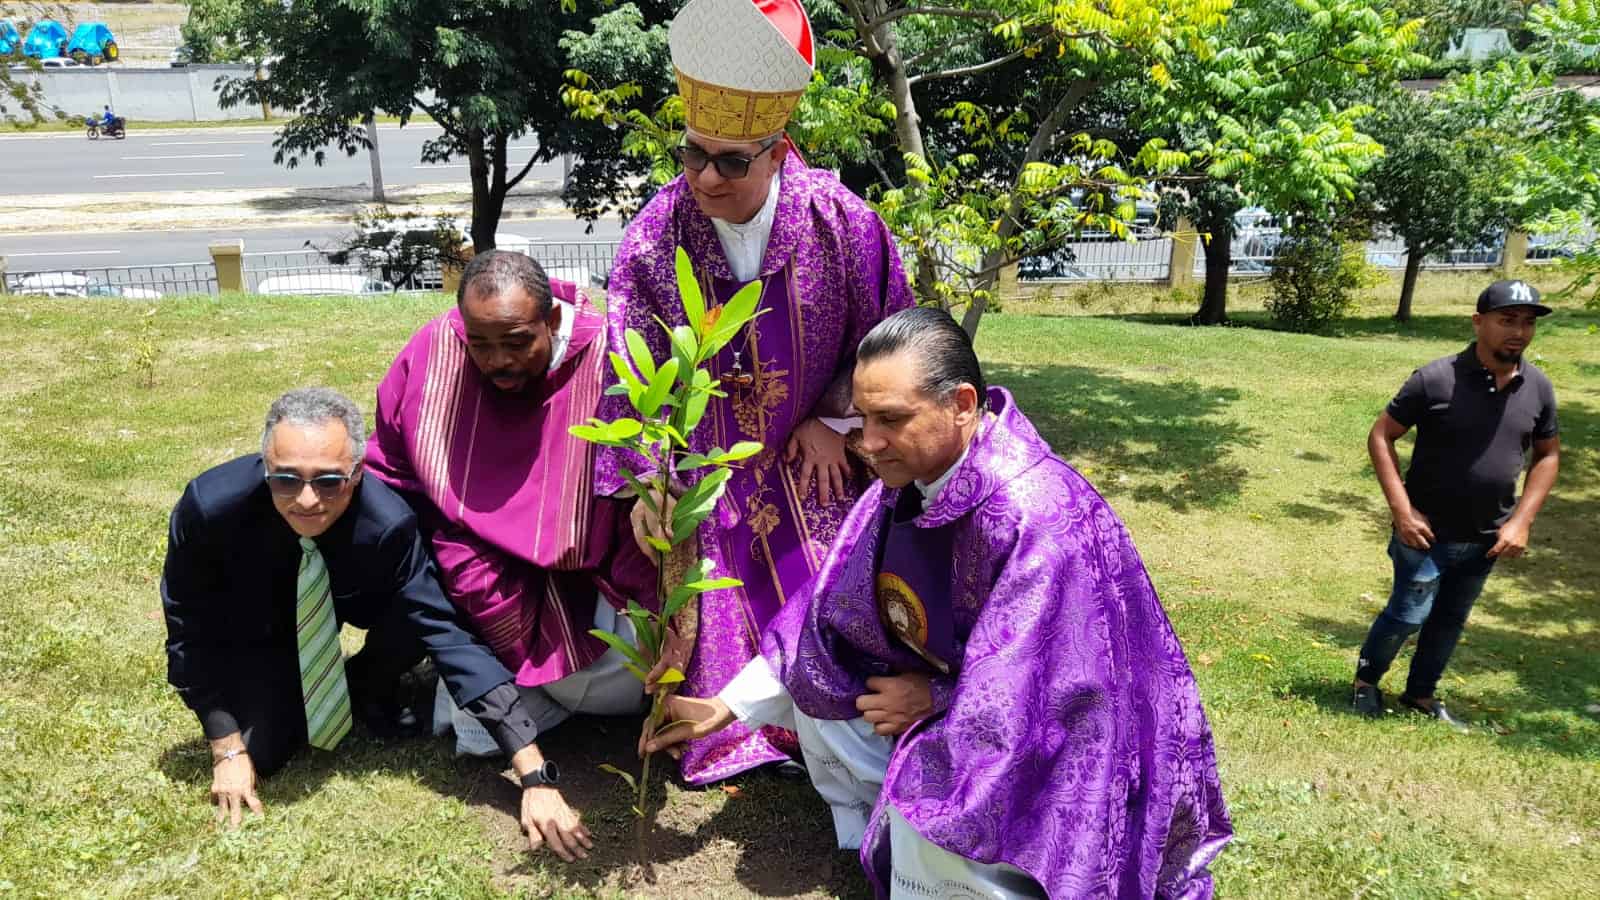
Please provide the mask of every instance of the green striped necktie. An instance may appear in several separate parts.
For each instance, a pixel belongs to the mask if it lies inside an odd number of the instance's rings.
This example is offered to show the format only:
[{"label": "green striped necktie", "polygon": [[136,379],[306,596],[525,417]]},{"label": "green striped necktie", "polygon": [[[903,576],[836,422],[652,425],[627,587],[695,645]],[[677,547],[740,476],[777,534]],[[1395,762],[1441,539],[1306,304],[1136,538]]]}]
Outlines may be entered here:
[{"label": "green striped necktie", "polygon": [[297,603],[296,612],[298,652],[309,742],[314,747],[331,751],[351,728],[352,710],[332,598],[330,581],[322,555],[311,538],[302,537],[298,540],[303,551],[297,582]]}]

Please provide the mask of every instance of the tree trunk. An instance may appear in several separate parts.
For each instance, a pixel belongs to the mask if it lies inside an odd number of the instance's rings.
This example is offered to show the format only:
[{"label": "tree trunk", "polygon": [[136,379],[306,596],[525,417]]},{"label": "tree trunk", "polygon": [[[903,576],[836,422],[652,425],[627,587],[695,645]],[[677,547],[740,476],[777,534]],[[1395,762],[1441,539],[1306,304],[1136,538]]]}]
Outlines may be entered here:
[{"label": "tree trunk", "polygon": [[1401,322],[1408,322],[1411,318],[1414,293],[1425,251],[1420,247],[1407,243],[1407,261],[1403,277],[1401,293],[1395,319]]},{"label": "tree trunk", "polygon": [[885,51],[877,63],[886,74],[891,98],[897,110],[895,122],[897,147],[904,153],[915,155],[923,159],[927,158],[920,126],[920,118],[911,89],[909,78],[891,24],[879,27],[878,41]]},{"label": "tree trunk", "polygon": [[[926,161],[927,155],[921,132],[920,117],[911,88],[910,80],[892,23],[858,34],[864,46],[870,48],[866,55],[876,71],[887,85],[891,100],[896,109],[895,126],[896,146],[902,155],[913,155]],[[917,253],[917,264],[914,274],[914,293],[921,302],[933,301],[937,296],[938,262],[930,251]],[[863,4],[852,4],[851,12],[856,16],[857,32],[862,32],[866,22],[883,14],[887,8],[881,1]],[[919,193],[922,189],[918,182],[908,180],[905,190]]]},{"label": "tree trunk", "polygon": [[[1022,178],[1028,167],[1042,159],[1055,141],[1070,111],[1097,86],[1097,82],[1081,80],[1073,83],[1058,101],[1033,134],[1012,182],[1011,200],[1005,213],[1000,219],[996,232],[1002,247],[1020,228],[1024,204],[1021,194]],[[986,274],[981,283],[975,286],[980,291],[992,290],[997,283],[1000,269],[1010,262],[1000,250],[986,253],[983,263]],[[986,308],[986,302],[979,293],[973,297],[962,319],[962,328],[973,338]]]},{"label": "tree trunk", "polygon": [[378,140],[378,131],[374,113],[368,113],[365,119],[365,128],[369,144],[369,157],[372,179],[373,202],[380,204],[386,203],[381,167],[380,154]]},{"label": "tree trunk", "polygon": [[476,130],[469,131],[466,144],[472,190],[472,219],[469,229],[475,254],[495,248],[495,235],[506,195],[505,135],[489,135]]},{"label": "tree trunk", "polygon": [[1227,323],[1226,302],[1230,270],[1232,233],[1230,228],[1224,226],[1213,229],[1210,239],[1204,245],[1206,272],[1203,301],[1199,310],[1190,320],[1191,324],[1202,325],[1219,325]]},{"label": "tree trunk", "polygon": [[882,17],[888,10],[888,4],[882,0],[844,0],[843,5],[853,21],[861,47],[859,52],[872,64],[876,73],[888,87],[891,101],[896,109],[895,128],[897,148],[903,153],[911,153],[926,159],[919,114],[911,91],[911,83],[892,23],[885,23],[871,28],[871,23]]},{"label": "tree trunk", "polygon": [[487,214],[489,189],[489,166],[481,132],[468,130],[465,136],[465,145],[472,191],[472,218],[469,224],[469,233],[473,241],[475,252],[484,249],[484,240],[492,246],[494,225],[490,225],[484,230],[489,218]]}]

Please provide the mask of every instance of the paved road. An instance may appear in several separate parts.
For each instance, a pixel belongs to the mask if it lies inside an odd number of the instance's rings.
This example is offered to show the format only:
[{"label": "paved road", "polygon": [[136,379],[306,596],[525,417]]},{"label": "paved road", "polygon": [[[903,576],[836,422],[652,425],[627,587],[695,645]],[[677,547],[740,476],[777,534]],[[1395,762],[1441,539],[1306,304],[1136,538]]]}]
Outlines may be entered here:
[{"label": "paved road", "polygon": [[[67,270],[209,261],[208,245],[214,241],[242,239],[247,253],[301,250],[307,241],[318,247],[329,247],[351,231],[345,226],[308,226],[283,229],[253,229],[42,234],[38,235],[0,235],[0,255],[6,256],[10,272]],[[600,221],[591,236],[583,233],[584,223],[569,219],[529,219],[501,222],[500,232],[545,242],[620,241],[621,230],[615,219]]]},{"label": "paved road", "polygon": [[[136,129],[123,141],[88,141],[82,132],[0,137],[0,168],[7,174],[7,192],[34,194],[95,193],[244,188],[313,188],[370,184],[370,164],[366,151],[349,158],[331,147],[324,165],[316,166],[308,158],[293,169],[273,163],[273,129],[259,126],[140,134]],[[458,182],[467,187],[467,167],[464,158],[444,164],[425,165],[420,162],[421,144],[440,135],[438,125],[416,124],[405,127],[380,126],[378,140],[385,186]],[[563,175],[560,160],[535,166],[526,178],[548,184],[558,184]],[[510,163],[514,167],[531,159],[537,144],[529,137],[511,147]]]}]

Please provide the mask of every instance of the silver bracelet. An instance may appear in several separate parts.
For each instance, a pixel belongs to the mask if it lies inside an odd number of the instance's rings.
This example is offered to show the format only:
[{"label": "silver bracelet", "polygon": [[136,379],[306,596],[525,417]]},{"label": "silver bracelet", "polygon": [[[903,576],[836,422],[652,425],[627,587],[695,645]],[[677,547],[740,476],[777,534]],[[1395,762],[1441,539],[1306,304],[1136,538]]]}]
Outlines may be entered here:
[{"label": "silver bracelet", "polygon": [[244,747],[239,747],[228,750],[219,758],[214,761],[214,768],[230,760],[247,752]]}]

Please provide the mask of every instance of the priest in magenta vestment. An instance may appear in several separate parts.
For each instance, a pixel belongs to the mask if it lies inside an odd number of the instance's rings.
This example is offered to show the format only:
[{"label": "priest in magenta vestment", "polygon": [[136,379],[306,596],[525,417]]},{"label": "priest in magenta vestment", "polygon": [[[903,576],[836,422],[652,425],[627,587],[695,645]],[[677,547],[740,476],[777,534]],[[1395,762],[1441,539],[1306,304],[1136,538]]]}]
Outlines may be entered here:
[{"label": "priest in magenta vestment", "polygon": [[[452,700],[484,726],[522,775],[520,761],[538,753],[533,739],[574,712],[621,714],[640,710],[642,686],[589,630],[597,625],[614,631],[628,600],[654,605],[654,569],[634,543],[624,504],[594,494],[594,447],[567,432],[595,415],[606,367],[603,318],[572,284],[548,278],[535,262],[520,253],[489,251],[476,257],[464,271],[457,306],[422,327],[399,354],[378,389],[376,421],[364,464],[371,474],[395,489],[413,506],[438,564],[441,586],[470,628],[491,650],[503,669],[470,679],[444,679]],[[551,799],[556,819],[571,815],[560,838],[544,836],[559,853],[558,839],[573,839],[577,815]]]}]

